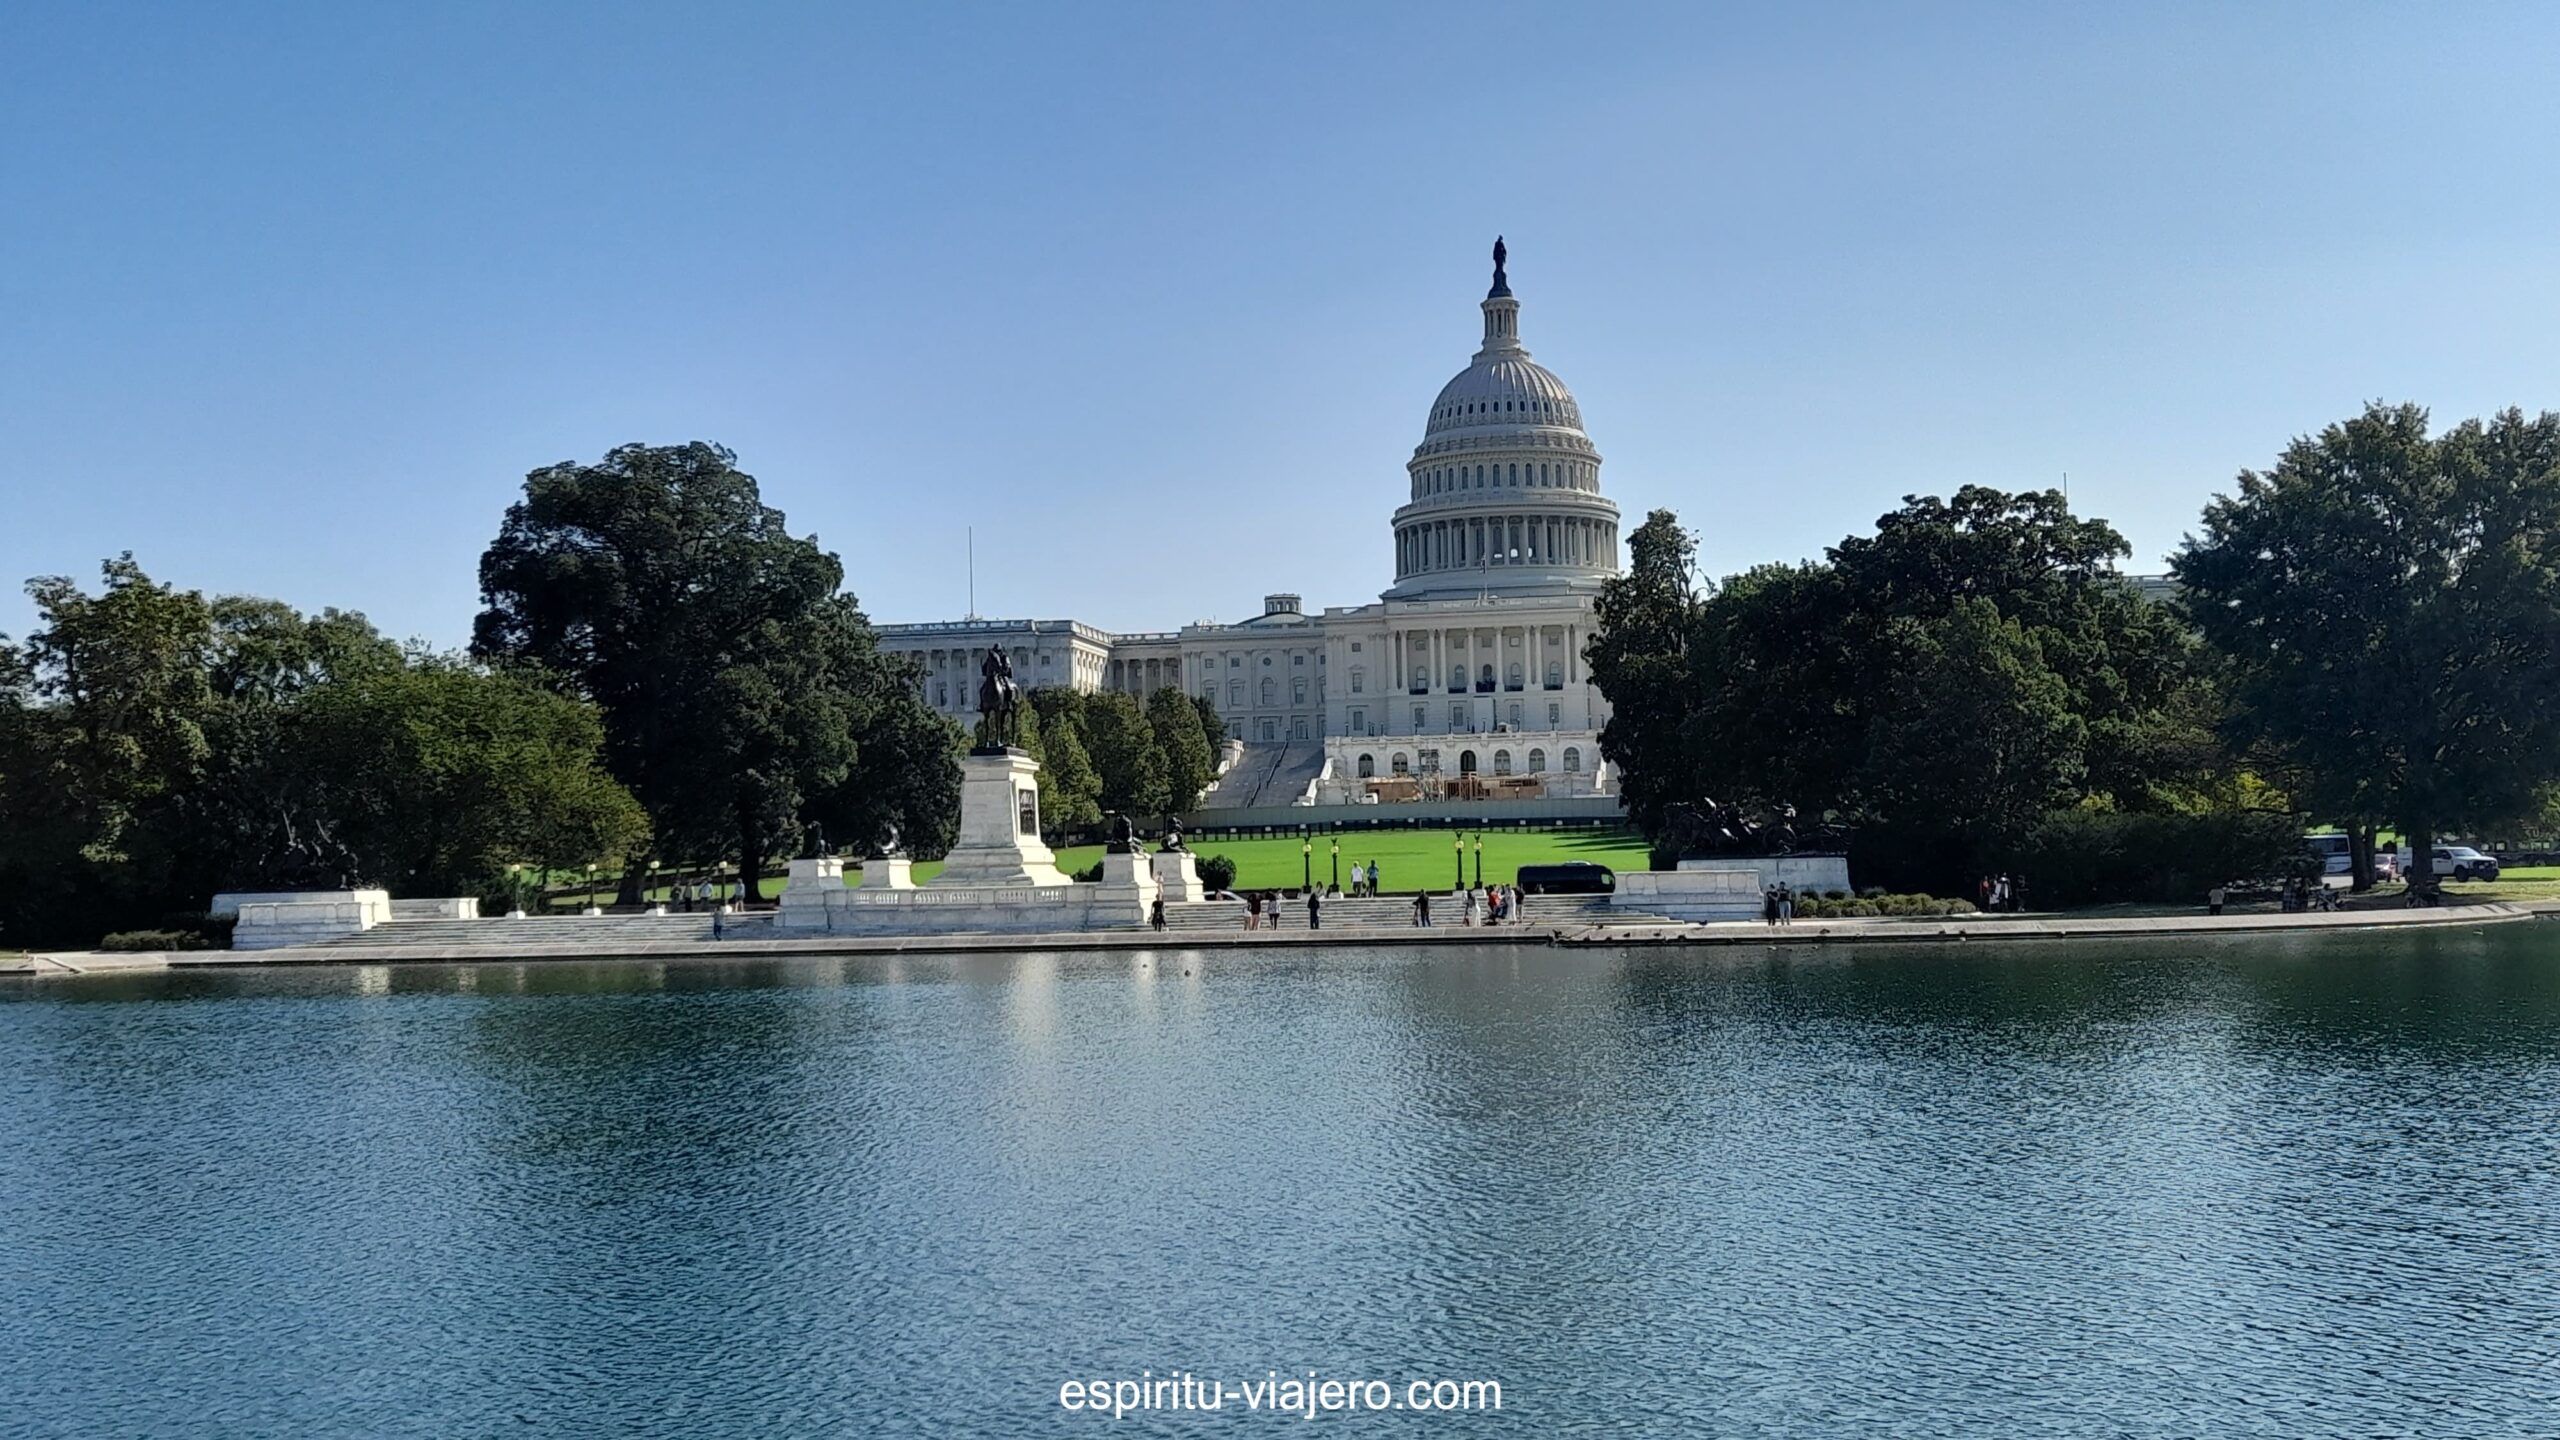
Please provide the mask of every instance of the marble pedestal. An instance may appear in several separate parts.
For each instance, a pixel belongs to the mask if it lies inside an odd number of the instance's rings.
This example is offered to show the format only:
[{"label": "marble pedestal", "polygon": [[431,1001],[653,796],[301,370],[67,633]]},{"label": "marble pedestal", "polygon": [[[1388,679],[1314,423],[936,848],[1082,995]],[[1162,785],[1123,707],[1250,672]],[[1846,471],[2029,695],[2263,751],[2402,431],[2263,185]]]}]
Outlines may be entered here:
[{"label": "marble pedestal", "polygon": [[784,889],[778,901],[776,924],[778,928],[826,928],[831,897],[844,893],[843,862],[832,856],[792,859]]},{"label": "marble pedestal", "polygon": [[210,913],[237,917],[231,945],[234,950],[258,950],[293,946],[354,935],[390,921],[392,904],[386,891],[379,889],[337,891],[228,893],[214,896]]},{"label": "marble pedestal", "polygon": [[1157,851],[1150,859],[1153,875],[1160,888],[1162,897],[1168,904],[1206,899],[1205,887],[1198,874],[1196,856],[1188,850]]},{"label": "marble pedestal", "polygon": [[911,858],[903,856],[870,858],[863,863],[862,887],[869,889],[908,890],[916,887],[912,872],[913,862]]},{"label": "marble pedestal", "polygon": [[1833,890],[1852,894],[1845,856],[1797,854],[1765,857],[1723,856],[1683,859],[1672,872],[1621,872],[1610,900],[1611,907],[1687,921],[1760,919],[1764,891],[1782,884],[1798,892],[1818,894]]},{"label": "marble pedestal", "polygon": [[940,874],[922,888],[926,890],[976,887],[1055,887],[1073,883],[1056,867],[1053,851],[1040,839],[1037,783],[1039,764],[1024,752],[1010,749],[972,752],[964,758],[959,834]]}]

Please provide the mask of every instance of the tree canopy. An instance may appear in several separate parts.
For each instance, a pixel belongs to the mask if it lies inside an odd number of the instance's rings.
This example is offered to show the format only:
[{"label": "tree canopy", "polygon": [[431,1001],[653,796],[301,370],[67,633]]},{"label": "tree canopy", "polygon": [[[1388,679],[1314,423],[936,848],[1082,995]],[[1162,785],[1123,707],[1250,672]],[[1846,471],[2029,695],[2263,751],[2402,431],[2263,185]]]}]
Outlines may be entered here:
[{"label": "tree canopy", "polygon": [[2488,827],[2538,815],[2560,774],[2553,695],[2560,694],[2560,415],[2508,411],[2431,436],[2423,408],[2374,404],[2357,416],[2291,442],[2270,471],[2242,471],[2234,493],[2215,497],[2172,563],[2194,625],[2229,662],[2235,738],[2285,758],[2312,808],[2331,818],[2396,824],[2421,859],[2445,826]]},{"label": "tree canopy", "polygon": [[746,873],[760,873],[766,856],[788,848],[801,824],[833,807],[925,835],[944,823],[940,813],[905,810],[904,804],[939,805],[939,784],[845,797],[861,745],[872,738],[918,756],[934,750],[911,672],[880,653],[868,621],[843,586],[842,564],[810,538],[795,536],[724,447],[696,443],[669,447],[622,446],[594,464],[561,463],[533,472],[479,566],[484,608],[475,625],[473,652],[486,658],[535,665],[602,709],[612,769],[646,806],[661,851],[689,858],[733,853]]}]

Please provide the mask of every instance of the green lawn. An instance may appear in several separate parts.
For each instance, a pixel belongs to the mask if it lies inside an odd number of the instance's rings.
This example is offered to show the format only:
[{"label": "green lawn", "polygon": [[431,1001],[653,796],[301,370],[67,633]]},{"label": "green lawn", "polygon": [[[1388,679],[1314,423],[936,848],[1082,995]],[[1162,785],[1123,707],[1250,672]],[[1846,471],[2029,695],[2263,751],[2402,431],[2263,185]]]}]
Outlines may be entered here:
[{"label": "green lawn", "polygon": [[[1641,838],[1629,830],[1483,831],[1482,878],[1488,884],[1511,884],[1519,865],[1587,860],[1621,871],[1646,869],[1647,853]],[[1342,884],[1348,890],[1352,864],[1377,860],[1383,889],[1406,892],[1425,885],[1445,891],[1454,881],[1452,831],[1443,830],[1362,832],[1339,837]],[[1237,862],[1239,889],[1284,889],[1297,887],[1303,874],[1299,839],[1290,837],[1195,840],[1190,846],[1200,856],[1223,855]],[[1096,864],[1103,852],[1100,846],[1077,846],[1057,851],[1058,866],[1071,873]],[[1331,883],[1334,874],[1331,836],[1318,836],[1310,859],[1318,883]],[[919,861],[912,871],[919,883],[940,873],[940,861]],[[1466,879],[1476,879],[1475,831],[1467,833]],[[786,881],[775,875],[762,881],[761,894],[769,899],[779,895]],[[578,908],[578,895],[554,895],[554,908]],[[599,904],[613,904],[611,884],[599,881]],[[859,884],[859,863],[848,863],[847,884]],[[648,891],[651,900],[664,900],[667,891],[662,886]]]}]

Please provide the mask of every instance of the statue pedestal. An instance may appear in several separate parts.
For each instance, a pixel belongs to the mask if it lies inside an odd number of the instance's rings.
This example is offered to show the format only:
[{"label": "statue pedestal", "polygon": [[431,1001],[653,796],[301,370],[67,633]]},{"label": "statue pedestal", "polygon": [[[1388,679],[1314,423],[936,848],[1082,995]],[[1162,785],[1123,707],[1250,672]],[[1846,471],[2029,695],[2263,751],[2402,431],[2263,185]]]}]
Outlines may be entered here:
[{"label": "statue pedestal", "polygon": [[784,890],[779,898],[776,924],[783,928],[826,928],[831,894],[840,895],[845,889],[842,877],[843,861],[831,856],[791,860]]},{"label": "statue pedestal", "polygon": [[1759,919],[1764,891],[1782,884],[1799,893],[1851,892],[1845,855],[1793,854],[1782,856],[1712,856],[1683,858],[1673,872],[1621,872],[1609,902],[1613,908],[1695,922]]},{"label": "statue pedestal", "polygon": [[1053,851],[1040,839],[1037,786],[1038,762],[1019,749],[973,750],[964,758],[959,833],[942,872],[922,889],[998,886],[1019,887],[1055,887],[1072,883],[1056,866]]},{"label": "statue pedestal", "polygon": [[1153,875],[1161,890],[1162,897],[1168,904],[1199,901],[1206,898],[1205,887],[1197,872],[1196,855],[1187,850],[1159,851],[1150,858]]},{"label": "statue pedestal", "polygon": [[913,859],[903,856],[869,858],[863,865],[862,888],[869,889],[906,890],[916,888],[912,873]]}]

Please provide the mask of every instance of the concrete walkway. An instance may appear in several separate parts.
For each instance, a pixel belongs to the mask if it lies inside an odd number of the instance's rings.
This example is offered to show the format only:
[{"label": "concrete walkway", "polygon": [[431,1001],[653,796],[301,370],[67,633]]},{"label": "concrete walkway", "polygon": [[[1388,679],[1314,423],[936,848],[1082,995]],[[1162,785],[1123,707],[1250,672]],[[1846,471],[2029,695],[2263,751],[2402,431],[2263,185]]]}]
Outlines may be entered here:
[{"label": "concrete walkway", "polygon": [[1161,934],[1143,930],[1057,934],[698,939],[594,938],[533,944],[503,939],[487,944],[457,943],[441,935],[427,943],[374,943],[362,947],[314,946],[255,952],[201,951],[150,954],[46,953],[0,975],[57,976],[195,968],[700,958],[763,959],[816,956],[1021,952],[1282,950],[1296,948],[1559,946],[1573,947],[1889,944],[2052,939],[2145,938],[2517,923],[2560,913],[2560,901],[2532,905],[2496,903],[2410,910],[2075,918],[2045,915],[1805,920],[1775,931],[1760,922],[1553,923],[1504,926],[1351,926],[1247,932],[1240,929]]}]

